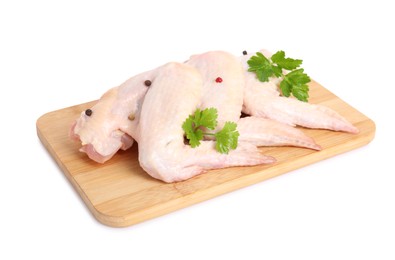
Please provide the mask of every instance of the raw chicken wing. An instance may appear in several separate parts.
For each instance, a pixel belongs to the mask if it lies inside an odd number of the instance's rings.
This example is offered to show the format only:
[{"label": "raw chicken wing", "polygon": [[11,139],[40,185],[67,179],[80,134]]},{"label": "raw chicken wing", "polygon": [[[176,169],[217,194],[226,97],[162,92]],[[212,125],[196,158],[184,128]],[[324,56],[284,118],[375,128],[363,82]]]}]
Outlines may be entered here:
[{"label": "raw chicken wing", "polygon": [[[253,117],[240,118],[243,105],[243,98],[246,82],[244,69],[238,59],[234,56],[228,53],[221,51],[214,51],[192,56],[187,63],[195,67],[203,77],[203,93],[199,108],[203,109],[213,107],[218,108],[218,126],[215,131],[222,128],[226,121],[232,121],[238,124],[237,128],[240,134],[239,141],[252,143],[257,146],[298,146],[318,150],[322,149],[312,139],[299,130],[291,126],[280,123],[276,121],[263,118]],[[222,80],[217,82],[218,77]]]},{"label": "raw chicken wing", "polygon": [[[248,71],[248,66],[247,61],[253,55],[245,55],[240,58],[244,67],[246,81],[244,95],[243,112],[250,115],[272,119],[292,126],[297,125],[303,126],[309,128],[326,129],[338,131],[342,131],[352,133],[359,133],[358,129],[349,122],[343,117],[333,110],[325,106],[312,104],[292,98],[282,97],[278,89],[279,79],[275,78],[271,78],[269,82],[260,82],[254,73]],[[265,56],[270,57],[267,51],[261,51]]]},{"label": "raw chicken wing", "polygon": [[120,149],[126,150],[132,146],[133,142],[137,135],[137,128],[140,117],[140,109],[143,99],[148,88],[144,83],[147,80],[154,80],[155,74],[158,69],[150,71],[134,76],[121,85],[108,90],[92,108],[88,111],[83,111],[80,116],[72,126],[70,130],[70,136],[76,140],[81,141],[82,147],[80,151],[85,152],[93,160],[100,163],[103,163],[108,160]]},{"label": "raw chicken wing", "polygon": [[182,181],[211,169],[222,168],[233,166],[241,166],[254,165],[275,162],[274,158],[266,156],[260,153],[255,146],[247,143],[240,143],[237,149],[231,151],[227,154],[222,154],[215,150],[215,141],[202,141],[200,146],[192,148],[184,143],[184,136],[182,125],[186,118],[195,111],[201,102],[203,81],[201,76],[196,69],[186,64],[174,63],[169,63],[159,71],[146,96],[141,111],[139,145],[139,162],[143,169],[153,177],[168,182]]}]

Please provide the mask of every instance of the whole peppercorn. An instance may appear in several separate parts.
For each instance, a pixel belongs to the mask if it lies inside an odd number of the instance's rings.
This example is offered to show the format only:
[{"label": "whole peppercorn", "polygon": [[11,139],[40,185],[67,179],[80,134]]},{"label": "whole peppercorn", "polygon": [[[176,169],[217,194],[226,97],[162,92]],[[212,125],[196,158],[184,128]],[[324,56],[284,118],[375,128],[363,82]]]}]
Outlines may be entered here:
[{"label": "whole peppercorn", "polygon": [[91,116],[93,112],[91,109],[87,109],[86,111],[85,109],[85,113],[87,116]]},{"label": "whole peppercorn", "polygon": [[147,85],[147,87],[151,86],[152,82],[150,80],[146,80],[144,83],[146,87]]}]

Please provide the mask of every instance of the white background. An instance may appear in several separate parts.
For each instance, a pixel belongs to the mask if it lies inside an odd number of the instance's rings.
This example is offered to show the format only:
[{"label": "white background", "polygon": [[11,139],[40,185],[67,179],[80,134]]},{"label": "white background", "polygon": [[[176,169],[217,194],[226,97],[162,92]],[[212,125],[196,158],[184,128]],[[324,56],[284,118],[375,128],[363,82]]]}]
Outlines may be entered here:
[{"label": "white background", "polygon": [[[101,1],[0,1],[0,96],[1,130],[0,233],[0,259],[311,259],[395,259],[395,235],[394,106],[394,29],[395,19],[391,1],[329,1],[322,3],[315,1],[225,1],[150,1],[144,0],[106,3]],[[303,59],[306,72],[314,79],[375,121],[377,128],[375,139],[367,146],[281,176],[128,228],[109,228],[97,222],[37,138],[35,124],[38,117],[47,112],[96,99],[108,88],[118,85],[131,76],[169,61],[184,61],[190,54],[220,49],[239,55],[243,50],[254,51],[259,49],[284,50],[289,56]]]}]

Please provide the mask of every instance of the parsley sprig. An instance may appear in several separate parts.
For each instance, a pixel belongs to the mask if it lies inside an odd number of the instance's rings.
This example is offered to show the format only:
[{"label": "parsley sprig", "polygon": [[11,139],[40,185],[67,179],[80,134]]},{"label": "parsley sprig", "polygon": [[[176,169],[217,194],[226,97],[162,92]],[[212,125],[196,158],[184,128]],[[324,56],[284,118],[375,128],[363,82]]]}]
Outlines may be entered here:
[{"label": "parsley sprig", "polygon": [[[265,57],[262,53],[258,52],[247,61],[249,67],[248,71],[256,73],[257,77],[260,81],[265,82],[269,81],[269,78],[272,77],[282,78],[280,85],[281,92],[284,96],[288,97],[292,94],[296,98],[302,101],[307,102],[309,97],[308,93],[309,89],[308,83],[311,81],[309,76],[305,74],[302,68],[296,69],[302,64],[302,60],[289,58],[285,58],[285,51],[278,51],[269,59]],[[291,71],[284,76],[283,70]]]},{"label": "parsley sprig", "polygon": [[239,133],[236,129],[237,128],[237,124],[233,122],[226,122],[221,130],[215,133],[207,133],[203,132],[202,128],[204,127],[210,130],[214,130],[218,123],[217,121],[218,113],[217,109],[213,108],[207,108],[203,110],[196,109],[195,113],[191,115],[183,122],[182,127],[189,142],[192,148],[194,148],[200,145],[200,141],[203,140],[203,135],[210,135],[215,137],[216,141],[216,150],[221,153],[225,154],[229,153],[230,149],[235,149],[237,148]]}]

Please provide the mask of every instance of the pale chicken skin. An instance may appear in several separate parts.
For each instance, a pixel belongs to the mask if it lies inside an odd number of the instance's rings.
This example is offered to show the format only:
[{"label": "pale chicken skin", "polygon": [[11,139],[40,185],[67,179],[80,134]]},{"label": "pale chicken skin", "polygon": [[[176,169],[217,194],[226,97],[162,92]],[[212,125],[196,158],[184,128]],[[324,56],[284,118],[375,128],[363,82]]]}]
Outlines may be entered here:
[{"label": "pale chicken skin", "polygon": [[[247,62],[253,54],[242,56],[240,59],[244,67],[245,76],[246,80],[244,92],[243,112],[250,115],[272,119],[292,126],[297,125],[309,128],[324,129],[347,132],[356,134],[360,131],[343,117],[333,110],[325,106],[312,104],[295,99],[281,96],[278,90],[279,78],[272,78],[267,82],[260,82],[254,73],[248,71],[248,66]],[[270,59],[270,53],[266,51],[260,51]]]},{"label": "pale chicken skin", "polygon": [[237,128],[240,134],[239,141],[246,142],[253,144],[260,147],[263,146],[289,146],[302,147],[311,149],[316,150],[321,150],[321,146],[315,143],[315,141],[310,137],[306,135],[301,131],[296,128],[284,124],[274,120],[262,118],[252,116],[239,119],[237,123],[238,124]]},{"label": "pale chicken skin", "polygon": [[[236,122],[238,126],[237,128],[240,134],[239,140],[249,142],[258,146],[296,146],[319,150],[322,148],[315,143],[313,139],[307,136],[301,131],[293,127],[278,122],[273,120],[255,117],[248,117],[240,119],[244,96],[246,80],[245,74],[245,70],[239,60],[234,56],[226,52],[220,51],[213,51],[198,55],[194,55],[186,62],[196,68],[202,76],[203,80],[203,92],[202,99],[199,106],[202,109],[213,107],[218,108],[218,125],[214,132],[222,128],[226,121]],[[220,78],[220,83],[216,80]]]},{"label": "pale chicken skin", "polygon": [[[139,144],[139,161],[142,168],[153,177],[168,182],[182,181],[191,178],[208,170],[236,166],[244,166],[273,163],[275,159],[260,153],[256,146],[295,146],[318,150],[322,149],[312,139],[293,126],[298,125],[311,128],[319,128],[357,133],[358,129],[334,111],[322,106],[309,104],[290,98],[281,97],[278,89],[279,79],[273,79],[264,83],[258,81],[254,73],[248,72],[247,60],[250,56],[238,58],[226,52],[216,51],[193,56],[184,64],[173,62],[133,77],[121,85],[107,91],[95,105],[87,111],[83,111],[71,128],[70,135],[75,139],[81,141],[82,147],[80,151],[84,152],[93,160],[100,163],[107,161],[120,149],[129,149],[136,140]],[[201,145],[195,148],[185,143],[182,123],[198,108],[203,109],[215,107],[218,112],[218,126],[213,132],[219,131],[227,121],[235,122],[240,135],[238,147],[227,154],[221,154],[215,148],[215,140],[201,141]],[[240,118],[242,112],[253,116]]]},{"label": "pale chicken skin", "polygon": [[72,126],[70,132],[70,136],[76,140],[81,141],[82,147],[80,151],[84,152],[93,160],[100,163],[103,163],[111,158],[120,149],[126,150],[132,146],[134,141],[138,136],[138,123],[140,119],[140,109],[144,97],[149,87],[145,83],[146,80],[152,81],[160,67],[158,69],[142,73],[131,78],[121,85],[108,90],[92,108],[90,108],[90,113],[83,111],[80,116]]},{"label": "pale chicken skin", "polygon": [[[145,96],[149,88],[145,83],[147,81],[152,82],[163,66],[156,69],[136,75],[121,85],[113,88],[106,92],[96,104],[92,107],[89,116],[84,110],[71,128],[70,134],[73,139],[81,141],[82,147],[80,151],[85,152],[89,158],[99,163],[103,163],[111,158],[120,149],[126,150],[133,145],[134,140],[138,141],[139,133],[140,110]],[[243,102],[244,85],[245,79],[243,69],[236,57],[226,52],[218,51],[192,56],[188,63],[194,66],[199,72],[202,78],[202,95],[198,107],[202,108],[215,107],[219,111],[218,126],[216,130],[221,128],[226,121],[237,122],[240,116]],[[242,119],[243,126],[241,140],[254,140],[254,144],[261,146],[272,145],[288,145],[299,146],[314,149],[319,149],[312,139],[305,136],[299,131],[285,125],[276,124],[277,128],[269,126],[263,122],[259,123],[257,119],[247,124],[248,119]],[[221,82],[216,81],[217,77],[221,77]],[[251,126],[250,130],[246,131],[246,126]],[[281,139],[279,133],[285,134]],[[260,129],[257,125],[265,127]],[[278,131],[280,127],[285,129]],[[253,134],[254,138],[248,136]],[[253,128],[256,132],[251,132]],[[259,141],[255,140],[259,136]]]},{"label": "pale chicken skin", "polygon": [[274,158],[261,154],[255,146],[248,143],[239,143],[238,147],[227,154],[222,154],[215,150],[215,141],[203,141],[199,147],[192,148],[184,143],[184,133],[181,127],[186,118],[198,108],[202,97],[203,79],[196,69],[186,64],[174,63],[169,63],[163,69],[159,71],[148,92],[145,97],[141,110],[139,145],[139,161],[142,168],[153,177],[168,182],[175,182],[185,180],[211,169],[239,166],[255,165],[275,162]]},{"label": "pale chicken skin", "polygon": [[203,93],[199,107],[202,109],[214,107],[219,111],[218,116],[218,125],[214,132],[222,128],[226,121],[237,122],[241,115],[241,111],[243,103],[243,95],[245,80],[243,69],[236,57],[226,52],[220,51],[213,51],[197,55],[193,55],[187,63],[197,69],[202,77],[203,81]]}]

